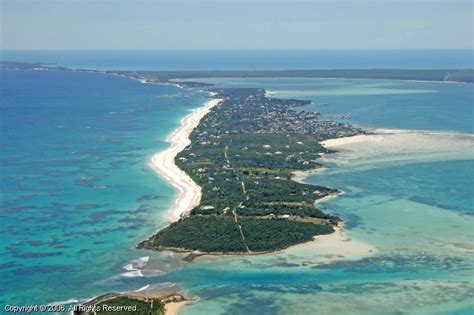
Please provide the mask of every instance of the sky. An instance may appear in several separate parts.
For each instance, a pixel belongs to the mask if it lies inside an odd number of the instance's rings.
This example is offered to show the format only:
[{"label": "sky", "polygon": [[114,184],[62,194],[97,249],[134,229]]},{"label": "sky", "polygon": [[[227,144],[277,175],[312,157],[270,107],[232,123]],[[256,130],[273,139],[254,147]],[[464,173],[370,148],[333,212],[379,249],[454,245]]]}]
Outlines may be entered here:
[{"label": "sky", "polygon": [[474,0],[273,0],[0,0],[1,16],[1,49],[8,50],[18,49],[153,50],[283,49],[472,49],[474,40],[473,30]]}]

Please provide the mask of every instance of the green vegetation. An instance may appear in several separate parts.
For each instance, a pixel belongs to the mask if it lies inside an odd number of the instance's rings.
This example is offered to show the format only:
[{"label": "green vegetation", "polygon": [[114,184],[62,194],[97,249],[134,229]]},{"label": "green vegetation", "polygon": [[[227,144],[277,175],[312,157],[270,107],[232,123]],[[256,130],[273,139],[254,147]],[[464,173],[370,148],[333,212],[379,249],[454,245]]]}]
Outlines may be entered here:
[{"label": "green vegetation", "polygon": [[216,91],[224,101],[205,116],[191,134],[191,144],[176,156],[176,164],[188,174],[202,189],[201,204],[192,210],[190,215],[172,224],[141,244],[140,248],[157,249],[194,250],[211,253],[226,253],[259,252],[277,250],[299,243],[311,240],[313,236],[331,233],[339,218],[324,213],[313,205],[316,200],[338,191],[334,189],[295,182],[291,178],[294,171],[315,169],[321,166],[318,160],[321,154],[329,152],[318,142],[323,139],[358,134],[363,131],[348,125],[319,120],[318,114],[295,111],[293,108],[303,105],[308,101],[266,98],[262,89],[225,89]]},{"label": "green vegetation", "polygon": [[139,74],[151,77],[158,78],[163,81],[178,78],[184,79],[207,78],[249,78],[253,77],[257,78],[266,77],[294,77],[299,78],[303,77],[308,78],[345,78],[378,79],[411,80],[436,81],[474,82],[474,69],[332,69],[330,70],[256,70],[244,71],[240,70],[222,71],[161,71],[157,72],[151,71],[143,72],[139,72]]},{"label": "green vegetation", "polygon": [[[182,220],[159,232],[146,246],[172,248],[178,245],[186,244],[186,249],[197,250],[205,252],[220,252],[227,253],[252,251],[257,252],[282,249],[292,245],[311,240],[315,235],[328,234],[334,231],[331,226],[311,223],[298,222],[284,219],[257,217],[250,217],[240,218],[237,225],[233,217],[220,215],[192,215],[188,218]],[[239,224],[242,229],[243,239],[239,228]]]},{"label": "green vegetation", "polygon": [[[158,299],[151,299],[143,298],[121,295],[112,295],[107,298],[103,298],[100,302],[92,304],[101,309],[95,312],[90,312],[90,314],[103,315],[164,315],[164,304]],[[125,310],[120,310],[119,307],[125,307]]]},{"label": "green vegetation", "polygon": [[[436,81],[461,82],[474,83],[474,69],[333,69],[331,70],[256,70],[244,71],[240,70],[204,71],[105,71],[105,73],[118,74],[155,83],[167,83],[178,84],[183,87],[192,88],[210,86],[208,83],[188,81],[189,79],[204,78],[259,78],[264,77],[326,78],[339,78],[372,79],[409,80]],[[103,72],[96,70],[84,69],[74,70],[49,64],[1,61],[0,68],[9,69],[34,69],[76,71]]]},{"label": "green vegetation", "polygon": [[206,252],[244,252],[246,249],[241,237],[238,226],[233,222],[233,218],[228,216],[211,216],[191,216],[188,218],[172,224],[168,228],[161,231],[150,241],[149,246],[174,247],[184,247],[188,249],[199,250]]},{"label": "green vegetation", "polygon": [[241,220],[242,224],[242,229],[247,244],[250,250],[256,252],[271,250],[283,249],[289,246],[303,242],[312,240],[313,236],[332,233],[334,230],[331,226],[318,224],[297,222],[284,219],[264,219],[244,218]]}]

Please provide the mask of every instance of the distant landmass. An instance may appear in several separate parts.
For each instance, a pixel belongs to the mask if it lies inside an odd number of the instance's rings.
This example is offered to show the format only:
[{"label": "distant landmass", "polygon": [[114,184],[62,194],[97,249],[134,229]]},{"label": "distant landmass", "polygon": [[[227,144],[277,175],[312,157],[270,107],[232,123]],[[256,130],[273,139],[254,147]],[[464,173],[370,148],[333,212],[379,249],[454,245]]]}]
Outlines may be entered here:
[{"label": "distant landmass", "polygon": [[352,70],[338,69],[336,70],[282,70],[260,71],[164,71],[142,72],[136,72],[137,74],[157,78],[161,80],[171,80],[177,78],[183,79],[204,78],[221,78],[282,77],[330,78],[374,79],[416,80],[431,81],[441,81],[464,82],[474,83],[474,70],[470,69],[461,70],[457,69],[432,70],[404,69],[364,69]]},{"label": "distant landmass", "polygon": [[[227,71],[223,70],[215,71],[109,71],[103,71],[84,69],[77,69],[74,71],[84,71],[103,72],[128,76],[151,83],[164,83],[168,82],[186,87],[192,87],[209,86],[210,84],[199,82],[185,81],[173,82],[173,79],[221,78],[284,77],[327,78],[373,79],[407,80],[436,81],[474,83],[474,69],[354,69],[305,70],[297,70],[239,71],[235,70]],[[0,63],[0,68],[17,69],[29,69],[72,70],[67,68],[48,64],[16,62],[4,61]]]}]

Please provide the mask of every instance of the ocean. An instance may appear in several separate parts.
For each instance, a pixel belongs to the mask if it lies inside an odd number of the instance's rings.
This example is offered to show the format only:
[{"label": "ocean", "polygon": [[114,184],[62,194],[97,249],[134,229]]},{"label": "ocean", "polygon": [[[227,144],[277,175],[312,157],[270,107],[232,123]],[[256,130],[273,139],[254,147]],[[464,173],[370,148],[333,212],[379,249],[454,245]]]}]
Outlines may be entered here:
[{"label": "ocean", "polygon": [[176,51],[172,50],[150,51],[119,50],[111,51],[85,51],[64,50],[28,51],[2,50],[0,60],[11,61],[50,63],[77,69],[118,70],[256,70],[333,69],[372,69],[376,68],[387,69],[469,69],[473,67],[473,50],[458,50],[264,50]]},{"label": "ocean", "polygon": [[[163,215],[173,201],[175,191],[153,172],[148,163],[152,154],[166,147],[165,138],[179,123],[180,118],[205,102],[208,93],[198,90],[184,90],[173,86],[144,84],[128,78],[94,73],[2,70],[0,106],[1,139],[0,164],[2,228],[0,232],[1,259],[0,270],[0,303],[14,305],[82,300],[108,291],[180,289],[197,301],[182,309],[182,314],[308,314],[316,312],[325,314],[472,314],[474,305],[473,252],[474,223],[473,219],[474,161],[472,155],[450,155],[445,160],[414,156],[410,159],[372,161],[367,165],[338,160],[338,156],[327,158],[326,169],[307,178],[307,182],[339,188],[346,194],[318,205],[328,212],[338,214],[345,220],[348,238],[374,247],[374,251],[358,258],[318,251],[317,247],[295,247],[273,255],[201,258],[192,263],[183,262],[178,254],[149,252],[135,249],[135,245],[165,224]],[[219,86],[265,87],[277,97],[295,97],[312,100],[313,104],[301,109],[321,112],[323,117],[354,123],[369,128],[392,128],[473,134],[473,88],[468,84],[374,80],[348,80],[279,78],[257,79],[205,79]],[[125,59],[115,63],[113,57],[94,69],[131,69],[139,62]],[[432,63],[417,63],[418,67],[450,68],[454,65],[433,57]],[[259,63],[259,56],[247,56],[236,61],[236,68]],[[198,58],[185,61],[197,67],[218,68],[220,63],[199,64]],[[411,68],[413,63],[386,57],[401,68]],[[371,65],[348,56],[353,69]],[[106,59],[102,51],[96,55],[94,63]],[[334,118],[337,114],[350,114],[350,119]],[[141,65],[152,70],[151,61]],[[416,60],[416,53],[408,59]]]},{"label": "ocean", "polygon": [[98,294],[106,290],[123,290],[128,287],[127,280],[141,274],[129,264],[141,264],[139,259],[150,254],[133,248],[165,223],[161,214],[172,204],[175,193],[172,188],[156,176],[148,164],[151,155],[166,147],[165,138],[178,125],[180,118],[205,101],[208,94],[197,91],[187,91],[170,85],[148,85],[123,77],[89,73],[2,70],[1,125],[1,140],[2,226],[0,238],[2,251],[0,285],[1,303],[40,303]]}]

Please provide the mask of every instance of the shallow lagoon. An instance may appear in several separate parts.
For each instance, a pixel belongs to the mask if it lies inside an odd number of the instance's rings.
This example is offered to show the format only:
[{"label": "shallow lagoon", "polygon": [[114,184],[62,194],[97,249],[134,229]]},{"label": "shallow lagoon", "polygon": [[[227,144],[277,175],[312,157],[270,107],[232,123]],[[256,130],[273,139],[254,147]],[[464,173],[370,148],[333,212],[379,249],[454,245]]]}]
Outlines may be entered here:
[{"label": "shallow lagoon", "polygon": [[[352,239],[373,244],[379,250],[374,254],[356,261],[347,261],[337,257],[330,263],[324,263],[320,253],[297,247],[271,257],[251,257],[239,259],[224,259],[208,262],[206,267],[196,267],[184,274],[200,274],[199,279],[192,279],[190,289],[201,297],[200,303],[185,308],[184,314],[203,314],[211,311],[218,305],[225,310],[238,313],[246,309],[271,314],[277,310],[281,313],[306,314],[318,304],[318,310],[325,314],[397,314],[401,313],[428,314],[444,313],[451,314],[460,309],[470,310],[474,288],[472,272],[474,265],[472,240],[474,236],[474,222],[472,216],[472,175],[453,176],[453,169],[472,169],[473,161],[462,161],[415,164],[333,174],[329,171],[309,178],[311,182],[340,187],[345,190],[346,194],[324,204],[325,210],[339,214],[347,220],[348,234]],[[446,181],[456,182],[448,192],[444,190]],[[215,266],[222,270],[215,275]],[[190,280],[186,277],[181,280],[186,283]]]},{"label": "shallow lagoon", "polygon": [[[311,183],[336,187],[343,190],[345,194],[319,205],[326,211],[339,214],[346,220],[347,235],[352,239],[375,246],[377,250],[356,261],[349,261],[337,256],[325,261],[324,253],[297,247],[271,257],[254,257],[208,262],[228,271],[228,275],[216,277],[207,269],[199,269],[200,273],[218,288],[208,288],[207,282],[190,286],[191,291],[201,296],[201,302],[184,309],[184,314],[197,314],[212,313],[215,307],[227,312],[257,311],[264,314],[281,313],[309,314],[316,309],[323,314],[472,314],[474,286],[474,245],[473,195],[474,189],[473,156],[470,150],[458,153],[447,152],[430,155],[414,154],[408,157],[404,154],[385,156],[381,154],[369,164],[332,155],[326,157],[328,168],[305,179]],[[353,115],[357,120],[373,127],[416,128],[415,120],[422,121],[420,129],[470,132],[472,112],[472,91],[469,86],[437,83],[385,82],[362,80],[258,79],[230,80],[214,79],[221,86],[263,86],[273,90],[275,97],[308,97],[315,102],[330,102],[329,106],[305,107],[322,112],[328,107],[336,113],[349,107],[362,110],[361,104],[368,104],[372,111],[370,117]],[[327,86],[346,85],[341,91],[343,97],[334,91],[318,97],[317,93],[299,93],[304,89],[313,84],[325,91]],[[443,116],[444,110],[439,108],[440,103],[459,92],[461,96],[451,100],[448,118]],[[414,115],[402,120],[404,108],[399,108],[408,103],[421,105],[410,108]],[[468,118],[451,121],[452,115],[464,115]],[[376,104],[378,95],[383,95],[384,104]],[[394,109],[386,108],[395,104],[403,104]],[[232,268],[224,267],[225,263],[232,263]],[[284,91],[278,90],[278,86],[284,86]]]},{"label": "shallow lagoon", "polygon": [[219,86],[232,87],[244,87],[266,88],[272,96],[286,98],[296,98],[312,100],[312,104],[299,109],[319,112],[324,116],[339,114],[350,114],[353,118],[345,121],[371,128],[395,128],[402,129],[474,132],[472,120],[474,110],[472,103],[474,92],[471,84],[466,84],[431,82],[416,82],[389,80],[337,79],[291,78],[242,78],[234,79],[218,78],[216,79],[200,79],[200,81],[215,83]]}]

